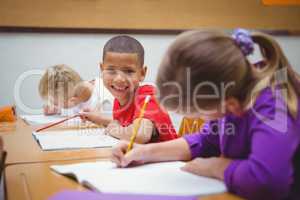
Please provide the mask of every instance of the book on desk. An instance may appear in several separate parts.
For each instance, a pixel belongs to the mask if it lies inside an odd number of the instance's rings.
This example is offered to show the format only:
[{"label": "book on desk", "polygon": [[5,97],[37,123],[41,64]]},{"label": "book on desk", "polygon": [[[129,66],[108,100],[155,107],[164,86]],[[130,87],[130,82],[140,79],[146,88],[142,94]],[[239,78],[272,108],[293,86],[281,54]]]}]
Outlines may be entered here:
[{"label": "book on desk", "polygon": [[123,194],[136,194],[159,195],[165,195],[170,196],[174,195],[179,196],[197,196],[218,193],[226,192],[226,187],[224,183],[216,179],[195,175],[181,170],[180,168],[186,164],[180,161],[172,162],[165,162],[149,164],[139,166],[124,168],[117,168],[115,164],[109,161],[97,161],[95,162],[90,162],[66,165],[55,165],[51,166],[51,169],[60,174],[73,177],[80,183],[99,192]]}]

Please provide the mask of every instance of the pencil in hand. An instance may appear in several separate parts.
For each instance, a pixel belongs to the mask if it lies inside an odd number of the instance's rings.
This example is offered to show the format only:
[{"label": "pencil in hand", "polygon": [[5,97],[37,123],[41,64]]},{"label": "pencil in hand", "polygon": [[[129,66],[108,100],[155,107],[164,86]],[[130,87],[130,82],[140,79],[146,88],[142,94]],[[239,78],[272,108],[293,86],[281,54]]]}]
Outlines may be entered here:
[{"label": "pencil in hand", "polygon": [[126,153],[130,151],[132,148],[139,130],[142,118],[143,118],[145,110],[147,105],[150,100],[151,96],[149,95],[147,95],[145,99],[139,115],[138,120],[134,127],[133,132],[133,134],[131,136],[130,141],[128,145]]}]

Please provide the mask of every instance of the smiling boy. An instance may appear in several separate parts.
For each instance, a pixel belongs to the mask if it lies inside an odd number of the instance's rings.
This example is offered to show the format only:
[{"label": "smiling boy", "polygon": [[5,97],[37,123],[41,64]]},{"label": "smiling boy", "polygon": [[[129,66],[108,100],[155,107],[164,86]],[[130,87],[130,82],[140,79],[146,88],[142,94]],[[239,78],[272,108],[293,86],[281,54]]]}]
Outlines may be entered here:
[{"label": "smiling boy", "polygon": [[136,39],[124,35],[114,37],[105,44],[103,51],[103,61],[100,65],[102,73],[104,85],[111,93],[114,97],[113,120],[109,120],[98,114],[92,113],[83,113],[82,117],[95,123],[107,125],[106,132],[112,136],[120,139],[129,140],[131,136],[141,108],[146,96],[150,95],[150,100],[145,111],[144,116],[141,121],[141,125],[136,138],[136,143],[144,143],[171,140],[178,137],[174,129],[169,116],[159,105],[155,98],[155,88],[151,85],[145,85],[141,86],[140,84],[144,79],[148,68],[144,64],[144,48]]}]

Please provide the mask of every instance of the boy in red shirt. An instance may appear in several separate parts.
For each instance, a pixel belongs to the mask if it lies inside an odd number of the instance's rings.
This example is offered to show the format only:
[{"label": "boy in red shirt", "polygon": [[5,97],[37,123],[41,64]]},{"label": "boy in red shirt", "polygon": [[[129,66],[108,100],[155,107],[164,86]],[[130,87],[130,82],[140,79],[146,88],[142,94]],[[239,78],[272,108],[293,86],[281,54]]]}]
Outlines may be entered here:
[{"label": "boy in red shirt", "polygon": [[116,36],[108,41],[105,45],[103,51],[103,61],[100,65],[102,73],[104,85],[112,94],[115,97],[113,111],[113,120],[105,118],[104,116],[98,113],[88,112],[84,112],[81,114],[81,118],[89,120],[97,124],[101,124],[107,126],[106,130],[107,134],[120,139],[129,140],[132,134],[134,125],[135,125],[146,96],[150,95],[150,100],[147,106],[135,141],[138,143],[144,143],[169,140],[177,138],[176,130],[175,132],[169,116],[159,105],[155,98],[155,88],[151,85],[146,85],[140,86],[140,84],[144,79],[148,68],[144,64],[144,50],[142,45],[134,38],[127,36]]}]

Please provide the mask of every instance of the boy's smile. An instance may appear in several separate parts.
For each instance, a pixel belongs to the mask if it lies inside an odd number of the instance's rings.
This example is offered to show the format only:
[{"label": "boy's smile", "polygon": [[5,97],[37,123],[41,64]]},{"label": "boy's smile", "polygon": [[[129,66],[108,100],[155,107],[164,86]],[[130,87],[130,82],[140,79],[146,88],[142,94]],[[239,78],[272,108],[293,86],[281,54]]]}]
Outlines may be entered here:
[{"label": "boy's smile", "polygon": [[146,71],[146,67],[140,66],[141,65],[139,60],[137,54],[133,53],[126,53],[106,52],[104,60],[100,65],[102,71],[104,86],[110,91],[114,97],[118,99],[121,105],[124,105],[129,102],[130,98],[133,97],[135,90],[139,86],[139,82],[143,81],[145,76]]}]

